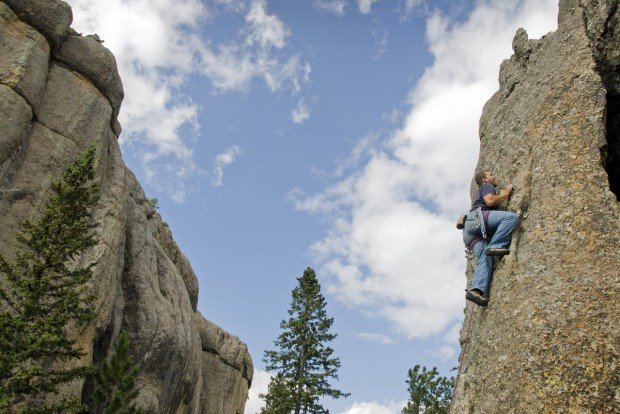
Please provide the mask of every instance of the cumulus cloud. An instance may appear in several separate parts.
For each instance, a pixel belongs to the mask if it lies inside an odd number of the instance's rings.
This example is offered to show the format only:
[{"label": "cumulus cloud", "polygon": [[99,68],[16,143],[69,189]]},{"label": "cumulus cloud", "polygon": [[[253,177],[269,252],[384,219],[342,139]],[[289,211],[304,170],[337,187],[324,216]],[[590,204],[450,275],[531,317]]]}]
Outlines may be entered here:
[{"label": "cumulus cloud", "polygon": [[557,11],[556,0],[513,0],[504,2],[480,1],[465,21],[455,22],[438,12],[428,17],[426,36],[434,61],[410,93],[410,110],[399,127],[374,145],[362,144],[367,156],[352,155],[351,159],[360,161],[357,167],[316,194],[307,195],[297,188],[288,195],[298,209],[325,218],[330,224],[325,237],[310,246],[322,274],[327,276],[327,290],[348,305],[384,318],[399,332],[409,338],[420,338],[443,335],[443,347],[438,356],[447,358],[455,355],[458,344],[454,332],[460,321],[464,304],[465,263],[460,235],[453,227],[453,218],[469,206],[469,186],[477,158],[478,142],[477,127],[483,104],[497,88],[497,76],[500,62],[511,54],[511,41],[517,27],[526,27],[531,37],[538,37],[555,28]]},{"label": "cumulus cloud", "polygon": [[236,161],[237,158],[241,155],[242,151],[240,147],[236,146],[232,146],[227,148],[224,152],[217,155],[214,162],[213,173],[213,178],[212,183],[216,186],[220,186],[223,184],[224,168],[229,165]]},{"label": "cumulus cloud", "polygon": [[[105,40],[105,44],[115,55],[125,90],[125,97],[119,117],[124,129],[120,144],[134,148],[143,169],[138,173],[159,191],[166,193],[174,200],[182,201],[187,191],[186,180],[204,174],[194,161],[193,146],[199,137],[198,106],[183,90],[191,75],[202,75],[209,80],[215,93],[247,90],[254,79],[262,79],[272,91],[285,90],[297,95],[310,76],[310,66],[297,55],[284,50],[291,32],[279,17],[269,13],[265,0],[250,2],[242,0],[215,0],[208,4],[198,0],[67,0],[73,9],[74,27],[82,33],[97,33]],[[201,37],[199,25],[217,17],[219,8],[228,13],[242,13],[245,17],[241,36],[213,45]]]},{"label": "cumulus cloud", "polygon": [[346,0],[314,0],[313,3],[314,7],[320,10],[324,10],[335,14],[341,17],[345,12]]},{"label": "cumulus cloud", "polygon": [[361,332],[355,334],[356,337],[369,341],[376,342],[380,344],[387,345],[392,344],[394,341],[388,336],[383,334],[375,333]]},{"label": "cumulus cloud", "polygon": [[252,385],[249,390],[248,397],[245,407],[244,414],[258,414],[265,404],[265,401],[259,398],[259,394],[266,394],[271,377],[271,376],[268,372],[261,370],[255,370],[252,381]]},{"label": "cumulus cloud", "polygon": [[300,99],[296,108],[291,111],[291,118],[295,124],[301,124],[305,122],[309,118],[311,114],[310,109],[307,104],[304,98]]},{"label": "cumulus cloud", "polygon": [[400,414],[403,408],[406,404],[406,401],[391,401],[382,403],[375,401],[370,402],[355,402],[349,407],[344,411],[340,414]]},{"label": "cumulus cloud", "polygon": [[358,8],[361,14],[367,14],[371,12],[371,8],[373,3],[377,2],[379,0],[358,0]]}]

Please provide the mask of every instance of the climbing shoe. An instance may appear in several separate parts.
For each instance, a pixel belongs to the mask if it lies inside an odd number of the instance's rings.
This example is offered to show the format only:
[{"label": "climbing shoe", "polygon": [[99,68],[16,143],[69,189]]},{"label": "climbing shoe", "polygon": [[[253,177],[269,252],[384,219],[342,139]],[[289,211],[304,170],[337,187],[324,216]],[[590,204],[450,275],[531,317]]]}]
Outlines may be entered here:
[{"label": "climbing shoe", "polygon": [[488,298],[485,298],[479,291],[475,290],[467,290],[466,293],[466,299],[473,302],[478,305],[481,306],[487,306],[488,302]]},{"label": "climbing shoe", "polygon": [[506,248],[496,248],[490,247],[485,250],[485,254],[489,256],[502,256],[506,255],[510,253],[510,250]]}]

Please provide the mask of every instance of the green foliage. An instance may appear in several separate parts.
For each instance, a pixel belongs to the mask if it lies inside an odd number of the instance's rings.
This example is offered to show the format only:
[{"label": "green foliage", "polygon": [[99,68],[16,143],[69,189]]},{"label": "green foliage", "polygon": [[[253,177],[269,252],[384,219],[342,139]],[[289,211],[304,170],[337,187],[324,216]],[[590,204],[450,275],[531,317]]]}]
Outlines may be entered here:
[{"label": "green foliage", "polygon": [[94,317],[89,305],[93,298],[85,293],[85,284],[91,277],[94,264],[75,268],[75,259],[97,243],[89,221],[92,208],[98,199],[98,185],[93,181],[95,176],[94,165],[96,147],[93,143],[65,171],[61,179],[51,183],[52,198],[45,204],[41,218],[35,224],[27,219],[20,221],[21,230],[16,236],[17,245],[13,264],[0,255],[0,273],[5,281],[5,286],[0,285],[0,412],[79,412],[82,408],[79,400],[51,401],[45,397],[56,393],[59,386],[87,375],[90,367],[76,367],[73,361],[84,355],[67,336],[67,324],[82,326]]},{"label": "green foliage", "polygon": [[95,379],[95,387],[93,398],[98,408],[97,412],[105,414],[138,414],[142,411],[134,405],[134,401],[139,392],[135,384],[135,379],[139,369],[134,362],[129,352],[129,339],[123,330],[120,334],[115,345],[113,354],[109,359],[102,361],[98,368]]},{"label": "green foliage", "polygon": [[260,394],[259,397],[265,400],[265,407],[261,410],[261,414],[289,414],[292,410],[292,396],[290,391],[291,389],[285,378],[280,375],[277,375],[269,382],[267,394]]},{"label": "green foliage", "polygon": [[434,366],[429,372],[424,366],[420,371],[420,365],[416,365],[413,369],[409,369],[407,382],[410,395],[410,399],[402,411],[403,414],[447,414],[451,400],[454,387],[454,378],[448,378],[439,376],[436,368]]},{"label": "green foliage", "polygon": [[268,405],[261,411],[262,414],[307,413],[329,413],[319,402],[319,398],[326,396],[333,398],[347,397],[349,395],[331,387],[329,378],[338,379],[337,372],[340,367],[340,360],[332,356],[334,350],[326,345],[338,336],[329,332],[334,318],[328,318],[325,310],[326,302],[321,292],[320,285],[313,269],[307,268],[298,280],[298,285],[292,292],[292,299],[288,320],[283,320],[280,325],[281,333],[275,341],[276,350],[265,351],[264,358],[267,370],[277,373],[269,386],[268,394],[262,396]]}]

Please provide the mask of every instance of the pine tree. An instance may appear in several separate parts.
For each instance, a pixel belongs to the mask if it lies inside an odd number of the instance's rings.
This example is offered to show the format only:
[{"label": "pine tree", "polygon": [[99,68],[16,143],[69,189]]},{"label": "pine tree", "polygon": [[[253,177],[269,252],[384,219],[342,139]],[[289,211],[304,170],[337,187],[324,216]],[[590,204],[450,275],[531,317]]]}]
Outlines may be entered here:
[{"label": "pine tree", "polygon": [[41,218],[35,224],[26,218],[20,222],[21,230],[16,236],[17,245],[13,264],[0,255],[0,271],[7,285],[0,287],[0,412],[76,412],[83,409],[78,399],[67,399],[50,402],[49,397],[57,392],[59,386],[86,376],[90,367],[77,367],[71,362],[84,355],[68,337],[67,324],[82,326],[94,317],[89,307],[92,297],[85,294],[86,282],[91,278],[93,264],[75,268],[75,259],[97,243],[89,221],[92,208],[98,199],[98,185],[93,181],[95,176],[94,165],[96,148],[94,143],[65,170],[61,179],[51,182],[52,197],[45,205]]},{"label": "pine tree", "polygon": [[424,366],[420,371],[420,365],[416,365],[413,369],[409,369],[407,382],[410,395],[410,399],[405,407],[402,411],[403,414],[447,414],[452,397],[454,386],[454,378],[448,378],[439,376],[436,368],[434,366],[429,372]]},{"label": "pine tree", "polygon": [[267,394],[260,394],[259,397],[265,400],[265,407],[261,410],[261,414],[289,414],[292,410],[292,396],[290,390],[291,388],[285,379],[281,375],[277,375],[272,378],[268,386]]},{"label": "pine tree", "polygon": [[129,339],[123,330],[120,334],[115,345],[113,354],[109,359],[102,361],[98,368],[95,379],[95,389],[93,394],[93,398],[98,407],[98,413],[107,414],[138,414],[142,412],[136,407],[134,400],[138,396],[139,392],[135,384],[135,379],[139,369],[134,362],[129,352]]},{"label": "pine tree", "polygon": [[329,382],[330,378],[337,379],[337,372],[341,365],[339,359],[332,356],[334,350],[327,345],[338,336],[329,332],[334,318],[327,318],[326,303],[314,270],[308,267],[298,281],[298,285],[292,292],[292,299],[288,320],[283,320],[280,325],[281,333],[275,343],[277,350],[265,351],[264,358],[267,370],[277,373],[264,398],[269,404],[261,413],[265,414],[304,413],[330,413],[319,403],[319,398],[326,396],[333,398],[347,397],[348,395],[332,387]]}]

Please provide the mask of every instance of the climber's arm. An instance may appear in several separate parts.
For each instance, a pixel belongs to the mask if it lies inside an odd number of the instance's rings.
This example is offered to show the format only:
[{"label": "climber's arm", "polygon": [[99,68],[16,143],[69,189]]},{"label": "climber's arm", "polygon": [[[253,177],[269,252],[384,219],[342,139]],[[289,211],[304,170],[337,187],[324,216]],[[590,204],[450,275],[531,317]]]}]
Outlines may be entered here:
[{"label": "climber's arm", "polygon": [[488,207],[492,207],[496,206],[505,200],[509,197],[513,190],[512,184],[507,186],[507,187],[501,190],[499,194],[495,195],[496,194],[488,194],[483,197],[485,203]]}]

